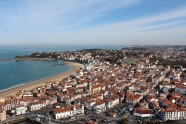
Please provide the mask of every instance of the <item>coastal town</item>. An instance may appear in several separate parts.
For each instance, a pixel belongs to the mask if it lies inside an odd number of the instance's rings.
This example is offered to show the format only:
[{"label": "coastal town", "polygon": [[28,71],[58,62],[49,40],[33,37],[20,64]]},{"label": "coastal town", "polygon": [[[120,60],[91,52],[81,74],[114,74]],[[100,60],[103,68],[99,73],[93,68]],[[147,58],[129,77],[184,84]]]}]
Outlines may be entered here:
[{"label": "coastal town", "polygon": [[47,81],[44,85],[28,90],[21,89],[14,95],[5,96],[0,98],[0,119],[1,123],[6,123],[11,118],[22,117],[37,116],[37,122],[46,123],[68,123],[71,121],[76,121],[80,123],[91,124],[117,124],[156,123],[164,123],[170,121],[184,121],[186,117],[186,46],[138,46],[131,48],[124,48],[120,50],[102,49],[89,49],[73,51],[55,52],[39,52],[24,56],[16,55],[15,59],[17,60],[31,58],[54,58],[55,60],[59,60],[82,63],[82,68],[79,69],[74,73],[58,81]]}]

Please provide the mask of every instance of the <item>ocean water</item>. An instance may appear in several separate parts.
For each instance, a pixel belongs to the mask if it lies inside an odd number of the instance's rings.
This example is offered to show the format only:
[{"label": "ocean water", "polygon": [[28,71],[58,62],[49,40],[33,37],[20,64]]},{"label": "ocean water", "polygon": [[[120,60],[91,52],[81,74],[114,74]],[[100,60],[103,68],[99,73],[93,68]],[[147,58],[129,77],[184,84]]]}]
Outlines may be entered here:
[{"label": "ocean water", "polygon": [[[11,60],[13,61],[0,61],[0,91],[6,90],[20,85],[25,85],[23,84],[29,83],[45,78],[59,74],[68,71],[71,67],[66,65],[62,66],[52,66],[56,64],[61,64],[64,62],[60,61],[15,61]],[[3,58],[13,58],[17,55],[26,55],[37,52],[42,52],[61,51],[72,51],[84,49],[100,48],[103,49],[120,49],[124,46],[41,46],[0,46],[0,59]]]},{"label": "ocean water", "polygon": [[22,85],[26,83],[28,83],[44,78],[59,74],[60,73],[62,73],[70,69],[70,67],[68,66],[52,66],[56,64],[61,64],[64,62],[60,61],[0,61],[0,67],[1,71],[0,76],[0,90],[6,89],[15,86]]}]

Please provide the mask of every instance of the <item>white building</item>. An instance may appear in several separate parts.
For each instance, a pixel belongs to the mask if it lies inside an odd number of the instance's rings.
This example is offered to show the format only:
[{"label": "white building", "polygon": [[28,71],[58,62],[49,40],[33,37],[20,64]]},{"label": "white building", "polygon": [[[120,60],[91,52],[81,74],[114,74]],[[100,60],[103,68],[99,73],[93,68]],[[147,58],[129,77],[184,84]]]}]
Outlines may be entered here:
[{"label": "white building", "polygon": [[75,104],[75,106],[74,104],[72,108],[73,112],[73,115],[82,114],[84,114],[84,106],[80,104]]},{"label": "white building", "polygon": [[182,108],[177,108],[179,109],[173,108],[169,109],[164,109],[163,111],[163,115],[162,115],[164,120],[178,120],[185,119],[186,114],[186,110]]},{"label": "white building", "polygon": [[93,106],[93,110],[95,113],[99,113],[106,110],[106,108],[104,100],[97,100],[95,104]]},{"label": "white building", "polygon": [[94,68],[95,67],[91,64],[84,64],[82,69],[85,70],[90,70]]},{"label": "white building", "polygon": [[134,115],[136,116],[143,117],[141,118],[146,117],[150,117],[154,116],[153,111],[153,110],[149,108],[149,104],[144,100],[140,103],[140,107],[135,109],[134,111]]},{"label": "white building", "polygon": [[87,100],[84,102],[84,106],[86,107],[86,109],[92,110],[94,103],[95,105],[96,100],[89,99],[91,100]]},{"label": "white building", "polygon": [[136,116],[143,117],[141,118],[146,117],[150,117],[154,116],[152,109],[146,108],[136,108],[134,111],[134,115]]},{"label": "white building", "polygon": [[128,92],[130,93],[126,94],[126,99],[125,100],[127,101],[124,101],[128,104],[134,105],[140,101],[143,97],[143,96],[138,94],[134,95],[135,94]]},{"label": "white building", "polygon": [[118,104],[119,104],[119,98],[115,98],[117,99],[107,99],[105,102],[106,108],[112,108]]},{"label": "white building", "polygon": [[69,118],[67,117],[71,116],[78,115],[80,114],[84,114],[84,106],[80,104],[76,104],[72,106],[68,106],[63,108],[55,108],[53,111],[55,119]]},{"label": "white building", "polygon": [[29,109],[32,113],[32,111],[36,111],[41,110],[42,106],[42,103],[41,105],[38,101],[37,103],[33,103],[29,104]]},{"label": "white building", "polygon": [[16,115],[26,114],[27,110],[27,107],[21,105],[17,105],[15,109],[16,113]]}]

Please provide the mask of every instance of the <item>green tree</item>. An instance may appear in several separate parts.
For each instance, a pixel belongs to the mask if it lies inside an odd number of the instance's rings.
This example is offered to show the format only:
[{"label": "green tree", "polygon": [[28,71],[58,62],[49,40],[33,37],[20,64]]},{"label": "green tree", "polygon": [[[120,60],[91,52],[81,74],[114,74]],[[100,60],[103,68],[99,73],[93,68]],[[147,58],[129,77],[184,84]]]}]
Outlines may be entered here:
[{"label": "green tree", "polygon": [[124,124],[129,124],[129,122],[127,118],[123,118],[122,120],[121,118],[121,123]]}]

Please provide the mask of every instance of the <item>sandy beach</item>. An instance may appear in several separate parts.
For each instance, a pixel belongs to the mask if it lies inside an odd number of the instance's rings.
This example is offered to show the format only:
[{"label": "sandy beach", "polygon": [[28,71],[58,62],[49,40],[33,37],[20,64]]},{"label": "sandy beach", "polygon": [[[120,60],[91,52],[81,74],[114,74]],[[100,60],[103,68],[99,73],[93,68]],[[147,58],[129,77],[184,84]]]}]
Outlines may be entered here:
[{"label": "sandy beach", "polygon": [[82,68],[83,65],[78,63],[70,62],[65,62],[67,66],[68,65],[72,67],[69,71],[68,71],[61,74],[56,75],[48,78],[42,79],[38,81],[30,83],[17,87],[1,92],[0,93],[0,97],[2,97],[10,95],[15,95],[15,93],[16,93],[20,90],[29,90],[39,86],[45,85],[45,82],[50,81],[60,81],[64,78],[70,76],[68,75],[72,74],[79,69]]}]

